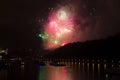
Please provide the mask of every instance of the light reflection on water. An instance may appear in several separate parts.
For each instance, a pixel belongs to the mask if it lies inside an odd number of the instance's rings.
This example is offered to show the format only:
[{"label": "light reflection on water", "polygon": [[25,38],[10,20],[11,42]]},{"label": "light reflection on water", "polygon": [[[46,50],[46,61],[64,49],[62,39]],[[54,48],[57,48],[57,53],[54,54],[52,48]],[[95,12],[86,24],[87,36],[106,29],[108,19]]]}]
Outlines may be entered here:
[{"label": "light reflection on water", "polygon": [[0,72],[0,80],[107,80],[106,77],[105,71],[107,68],[107,64],[93,63],[75,63],[77,64],[73,63],[69,63],[68,61],[69,64],[68,65],[64,67],[54,66],[42,66],[36,63],[30,62],[29,62],[25,63],[26,64],[19,66],[21,65],[13,65],[6,69],[1,69]]},{"label": "light reflection on water", "polygon": [[50,66],[42,67],[44,66],[39,66],[39,69],[38,80],[72,80],[72,78],[70,77],[72,77],[70,73],[70,71],[67,71],[69,70],[65,67],[58,67]]},{"label": "light reflection on water", "polygon": [[[52,66],[42,66],[38,65],[39,71],[39,76],[38,80],[105,80],[104,71],[105,67],[104,69],[104,64],[102,69],[101,66],[98,62],[98,64],[92,63],[87,63],[75,64],[71,63],[69,66],[65,67],[60,67],[56,66],[58,67]],[[102,73],[100,73],[101,69],[103,70]]]}]

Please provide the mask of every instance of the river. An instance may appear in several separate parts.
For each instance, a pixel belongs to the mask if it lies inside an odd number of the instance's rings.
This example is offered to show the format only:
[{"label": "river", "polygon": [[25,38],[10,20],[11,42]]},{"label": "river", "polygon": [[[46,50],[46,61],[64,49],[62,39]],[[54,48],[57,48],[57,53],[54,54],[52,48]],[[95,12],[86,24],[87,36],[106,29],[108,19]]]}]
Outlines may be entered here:
[{"label": "river", "polygon": [[31,62],[27,62],[21,65],[15,64],[10,65],[9,67],[0,69],[0,80],[108,80],[108,75],[105,73],[107,68],[108,64],[96,63],[67,63],[66,62],[67,66],[53,66],[49,65],[43,66],[37,63]]}]

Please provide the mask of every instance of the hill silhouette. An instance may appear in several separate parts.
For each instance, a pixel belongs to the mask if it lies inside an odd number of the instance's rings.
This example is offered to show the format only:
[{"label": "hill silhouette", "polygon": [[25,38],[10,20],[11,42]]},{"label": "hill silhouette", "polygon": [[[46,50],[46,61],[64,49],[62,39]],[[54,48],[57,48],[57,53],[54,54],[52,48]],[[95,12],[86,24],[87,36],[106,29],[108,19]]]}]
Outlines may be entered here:
[{"label": "hill silhouette", "polygon": [[56,49],[52,51],[45,55],[45,57],[58,58],[118,58],[119,60],[120,54],[120,35],[115,35],[117,36],[113,36],[106,39],[96,40],[88,41],[84,42],[80,42],[70,43],[62,47]]}]

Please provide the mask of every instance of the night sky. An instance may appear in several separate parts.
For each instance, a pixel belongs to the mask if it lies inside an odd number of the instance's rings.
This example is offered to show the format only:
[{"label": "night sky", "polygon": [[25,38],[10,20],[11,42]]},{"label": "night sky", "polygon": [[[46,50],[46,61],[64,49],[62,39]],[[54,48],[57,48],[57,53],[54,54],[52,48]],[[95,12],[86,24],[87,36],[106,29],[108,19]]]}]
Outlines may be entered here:
[{"label": "night sky", "polygon": [[[66,5],[70,3],[74,3],[73,6],[77,5],[76,12],[75,10],[76,16],[75,21],[77,25],[77,26],[82,25],[79,29],[83,30],[82,34],[78,34],[77,36],[81,36],[80,39],[81,40],[77,39],[78,41],[82,41],[94,39],[98,39],[107,37],[111,35],[114,35],[120,32],[120,4],[119,6],[120,1],[118,0],[60,0],[62,1],[58,0],[1,0],[0,3],[0,47],[15,48],[40,48],[41,44],[41,40],[38,36],[38,35],[40,32],[44,22],[46,22],[48,16],[50,11],[55,8],[56,8],[57,5]],[[43,23],[41,23],[42,19],[43,21]]]}]

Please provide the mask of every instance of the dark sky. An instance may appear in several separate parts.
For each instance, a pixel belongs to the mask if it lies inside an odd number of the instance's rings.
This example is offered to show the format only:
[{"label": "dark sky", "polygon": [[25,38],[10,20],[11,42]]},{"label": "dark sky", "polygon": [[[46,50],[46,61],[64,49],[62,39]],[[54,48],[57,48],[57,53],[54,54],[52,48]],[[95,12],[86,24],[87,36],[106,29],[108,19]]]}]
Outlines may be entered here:
[{"label": "dark sky", "polygon": [[[40,44],[41,46],[41,41],[37,36],[38,33],[41,26],[38,23],[38,19],[46,18],[47,17],[49,13],[49,9],[47,8],[51,7],[49,8],[55,7],[58,1],[56,0],[1,0],[0,3],[0,47],[17,48],[39,48]],[[94,16],[98,15],[96,16],[99,18],[100,15],[100,21],[98,20],[98,23],[101,23],[100,26],[102,27],[95,27],[97,28],[95,32],[90,37],[94,38],[93,39],[97,37],[95,36],[100,36],[100,38],[106,36],[112,35],[120,32],[120,7],[119,5],[120,1],[118,0],[82,0],[87,6],[88,13],[89,12]],[[78,1],[79,3],[79,0],[75,0]],[[98,25],[100,24],[96,24]]]},{"label": "dark sky", "polygon": [[54,2],[47,0],[49,1],[45,0],[1,0],[0,3],[0,11],[1,9],[0,14],[0,45],[1,47],[5,46],[3,47],[24,48],[35,48],[39,46],[40,46],[41,42],[40,44],[40,39],[38,39],[37,34],[39,31],[39,27],[40,27],[37,22],[37,18],[40,18],[42,16],[46,16],[48,12],[48,7],[53,5],[50,4]]}]

